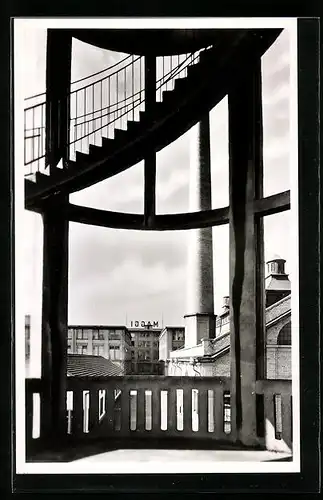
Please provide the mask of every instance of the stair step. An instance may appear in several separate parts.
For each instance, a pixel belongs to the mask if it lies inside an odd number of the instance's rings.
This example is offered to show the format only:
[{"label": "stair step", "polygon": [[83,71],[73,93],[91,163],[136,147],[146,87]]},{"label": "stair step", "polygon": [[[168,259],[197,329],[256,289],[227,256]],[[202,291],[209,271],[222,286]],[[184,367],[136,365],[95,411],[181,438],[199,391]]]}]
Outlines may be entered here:
[{"label": "stair step", "polygon": [[138,133],[138,131],[142,128],[142,124],[140,122],[134,121],[128,121],[127,124],[127,130],[128,134],[132,136]]},{"label": "stair step", "polygon": [[89,160],[89,154],[84,153],[79,151],[77,151],[75,157],[76,159],[75,163],[81,165],[88,164]]},{"label": "stair step", "polygon": [[173,102],[174,100],[174,90],[170,91],[171,90],[167,90],[163,92],[162,97],[162,102],[164,105],[168,105],[168,104]]},{"label": "stair step", "polygon": [[34,195],[34,193],[37,193],[38,186],[37,188],[36,182],[30,180],[25,178],[25,190],[26,196],[28,192],[29,197]]},{"label": "stair step", "polygon": [[102,149],[107,150],[111,148],[115,143],[114,144],[114,139],[103,137],[102,138]]},{"label": "stair step", "polygon": [[93,144],[90,144],[89,147],[89,156],[90,154],[92,158],[95,157],[99,156],[97,155],[102,155],[102,146],[98,146]]},{"label": "stair step", "polygon": [[191,65],[188,68],[186,81],[188,79],[190,79],[196,77],[200,77],[201,75],[200,70],[201,72],[201,68],[200,63]]},{"label": "stair step", "polygon": [[118,142],[121,141],[125,140],[123,139],[125,135],[128,132],[125,130],[116,128],[114,131],[114,140]]},{"label": "stair step", "polygon": [[59,179],[58,180],[64,177],[66,169],[67,168],[60,168],[54,167],[56,168],[52,168],[50,172],[50,176],[51,180],[55,179]]},{"label": "stair step", "polygon": [[35,175],[36,184],[47,184],[50,178],[50,176],[42,173],[40,172],[36,172]]},{"label": "stair step", "polygon": [[182,79],[178,79],[175,81],[174,92],[182,92],[186,90],[188,86],[187,82],[187,78],[183,79],[182,77]]}]

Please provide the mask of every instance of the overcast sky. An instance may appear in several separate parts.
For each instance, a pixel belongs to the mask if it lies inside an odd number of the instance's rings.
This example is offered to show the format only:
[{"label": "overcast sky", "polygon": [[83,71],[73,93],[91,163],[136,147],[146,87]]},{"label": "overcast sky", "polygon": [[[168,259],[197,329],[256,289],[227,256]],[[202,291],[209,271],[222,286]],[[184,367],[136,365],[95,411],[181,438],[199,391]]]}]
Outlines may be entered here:
[{"label": "overcast sky", "polygon": [[[182,325],[186,307],[186,278],[187,232],[145,232],[108,229],[70,223],[69,300],[69,324],[125,324],[126,319],[163,320],[165,325]],[[290,188],[289,153],[289,132],[290,58],[289,35],[286,29],[263,58],[264,157],[265,177],[265,196]],[[189,132],[157,154],[157,213],[188,212]],[[122,174],[70,196],[71,203],[103,209],[131,212],[143,212],[143,163],[139,163]],[[212,196],[213,208],[228,205],[228,149],[227,98],[210,112],[211,126],[211,154],[213,187]],[[25,211],[25,237],[23,242],[25,263],[24,283],[25,301],[25,313],[40,315],[42,223],[39,215]],[[23,56],[22,72],[24,93],[26,97],[45,90],[45,72],[46,30],[29,27],[26,20],[23,30],[15,34],[20,37]],[[215,312],[220,313],[223,295],[229,294],[228,226],[213,228],[214,242],[214,266]],[[72,81],[111,65],[120,55],[92,47],[73,39]],[[291,246],[289,230],[290,216],[289,212],[265,218],[265,242],[266,258],[274,253],[280,255],[287,260],[287,270]]]}]

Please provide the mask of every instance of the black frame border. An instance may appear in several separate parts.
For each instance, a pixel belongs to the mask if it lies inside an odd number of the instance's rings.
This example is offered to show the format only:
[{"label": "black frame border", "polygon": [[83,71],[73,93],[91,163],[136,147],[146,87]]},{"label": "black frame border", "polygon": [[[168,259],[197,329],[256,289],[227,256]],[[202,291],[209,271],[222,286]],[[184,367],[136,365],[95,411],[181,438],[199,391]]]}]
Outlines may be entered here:
[{"label": "black frame border", "polygon": [[299,227],[300,329],[307,333],[300,336],[301,364],[300,380],[301,428],[301,473],[236,474],[112,475],[14,475],[14,450],[12,446],[12,434],[14,389],[11,362],[7,352],[13,354],[14,322],[14,229],[13,209],[14,203],[13,180],[13,76],[10,70],[13,63],[10,27],[10,16],[27,17],[67,15],[71,17],[90,16],[86,3],[76,2],[70,9],[67,1],[55,1],[53,12],[48,13],[48,3],[30,0],[27,4],[14,0],[7,5],[8,16],[2,35],[1,47],[4,53],[4,63],[2,67],[0,93],[3,103],[0,109],[6,130],[0,137],[4,140],[0,195],[1,231],[1,315],[4,319],[4,330],[1,336],[3,399],[0,416],[5,418],[1,426],[1,447],[0,488],[10,493],[60,493],[64,492],[147,493],[205,493],[209,492],[238,493],[249,492],[266,493],[306,492],[317,493],[320,489],[320,458],[319,441],[320,419],[320,327],[322,319],[320,272],[320,258],[321,184],[319,154],[319,19],[311,17],[317,15],[318,3],[311,0],[304,1],[264,0],[259,4],[246,7],[236,0],[226,0],[225,13],[211,13],[209,6],[203,11],[203,3],[196,9],[196,3],[188,2],[184,13],[179,4],[170,10],[166,1],[156,3],[154,12],[150,3],[142,2],[135,13],[132,2],[126,5],[124,0],[119,0],[117,8],[110,2],[108,14],[99,7],[94,15],[144,17],[158,16],[181,17],[221,16],[232,17],[237,16],[250,17],[272,17],[274,10],[277,17],[309,17],[298,21],[299,54],[298,58],[299,168]]}]

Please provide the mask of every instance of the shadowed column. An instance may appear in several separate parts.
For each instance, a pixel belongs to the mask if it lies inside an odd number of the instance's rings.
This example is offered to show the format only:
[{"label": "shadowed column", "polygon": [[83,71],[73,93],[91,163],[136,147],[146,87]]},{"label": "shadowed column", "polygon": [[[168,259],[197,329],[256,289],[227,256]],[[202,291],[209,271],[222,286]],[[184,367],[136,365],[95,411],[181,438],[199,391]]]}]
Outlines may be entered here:
[{"label": "shadowed column", "polygon": [[260,446],[263,440],[257,434],[257,401],[255,387],[257,376],[263,377],[263,340],[264,336],[263,313],[263,245],[262,222],[255,217],[254,202],[262,193],[262,124],[261,101],[261,60],[249,64],[236,87],[229,94],[229,134],[230,156],[230,290],[232,312],[230,325],[231,343],[231,397],[232,419],[232,439],[248,446]]}]

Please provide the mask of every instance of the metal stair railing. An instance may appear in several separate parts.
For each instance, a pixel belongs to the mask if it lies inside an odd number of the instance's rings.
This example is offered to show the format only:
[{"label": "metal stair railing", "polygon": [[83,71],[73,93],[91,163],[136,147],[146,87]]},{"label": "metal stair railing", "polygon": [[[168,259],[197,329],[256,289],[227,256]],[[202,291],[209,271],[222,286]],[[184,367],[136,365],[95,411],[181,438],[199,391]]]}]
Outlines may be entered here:
[{"label": "metal stair railing", "polygon": [[[114,138],[115,129],[127,130],[127,121],[139,121],[139,112],[145,110],[144,65],[144,57],[140,56],[129,55],[114,65],[75,81],[71,85],[71,91],[67,97],[70,101],[69,140],[66,146],[66,155],[69,160],[74,160],[77,151],[87,153],[90,145],[102,145],[102,138]],[[45,160],[46,114],[46,101],[43,100],[24,109],[24,163],[26,168],[25,177],[29,177],[37,172],[48,173],[47,165]],[[199,62],[201,53],[210,47],[206,47],[193,53],[158,57],[156,63],[156,102],[162,102],[163,92],[173,90],[176,79],[187,77],[188,67]],[[43,93],[27,98],[26,101],[38,100],[47,94]],[[78,88],[72,88],[98,76],[99,78]],[[54,104],[59,106],[60,101]]]}]

